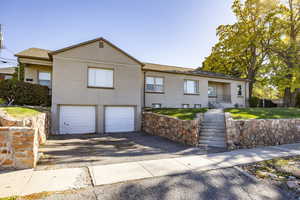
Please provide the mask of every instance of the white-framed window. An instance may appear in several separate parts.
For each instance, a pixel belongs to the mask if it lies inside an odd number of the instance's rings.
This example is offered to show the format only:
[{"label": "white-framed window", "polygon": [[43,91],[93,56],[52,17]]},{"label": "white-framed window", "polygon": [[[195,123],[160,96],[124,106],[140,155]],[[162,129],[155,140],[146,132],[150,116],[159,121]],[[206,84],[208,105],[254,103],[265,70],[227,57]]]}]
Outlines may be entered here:
[{"label": "white-framed window", "polygon": [[201,104],[194,104],[194,108],[201,108]]},{"label": "white-framed window", "polygon": [[237,96],[242,96],[243,95],[242,92],[243,94],[242,89],[242,85],[237,85]]},{"label": "white-framed window", "polygon": [[189,108],[189,104],[182,104],[182,108]]},{"label": "white-framed window", "polygon": [[11,75],[4,75],[4,79],[6,80],[11,79],[14,77]]},{"label": "white-framed window", "polygon": [[40,71],[38,74],[38,82],[40,85],[47,86],[50,88],[51,86],[51,73],[49,72],[44,72]]},{"label": "white-framed window", "polygon": [[187,94],[197,94],[199,93],[198,86],[198,81],[196,80],[184,80],[184,93]]},{"label": "white-framed window", "polygon": [[153,103],[152,106],[154,108],[161,108],[161,104],[159,103]]},{"label": "white-framed window", "polygon": [[164,78],[160,77],[155,77],[147,76],[146,79],[146,89],[145,87],[146,92],[163,92],[164,90]]},{"label": "white-framed window", "polygon": [[113,88],[114,86],[114,71],[113,69],[95,68],[90,67],[89,69],[88,67],[88,86],[91,87],[109,88]]},{"label": "white-framed window", "polygon": [[217,97],[217,90],[216,86],[208,86],[208,97]]}]

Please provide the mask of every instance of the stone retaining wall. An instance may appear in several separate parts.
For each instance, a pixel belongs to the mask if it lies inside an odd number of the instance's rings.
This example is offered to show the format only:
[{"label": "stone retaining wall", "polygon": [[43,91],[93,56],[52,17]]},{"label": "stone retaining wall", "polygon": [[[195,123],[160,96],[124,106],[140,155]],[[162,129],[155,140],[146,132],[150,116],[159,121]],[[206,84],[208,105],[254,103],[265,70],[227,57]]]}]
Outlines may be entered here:
[{"label": "stone retaining wall", "polygon": [[201,123],[203,120],[203,114],[198,114],[196,120],[182,120],[172,117],[164,115],[154,113],[150,112],[143,112],[143,118],[142,127],[143,131],[149,134],[164,137],[174,141],[193,146],[197,146],[199,142],[199,134]]},{"label": "stone retaining wall", "polygon": [[36,165],[38,158],[38,149],[39,143],[38,138],[38,134],[37,130],[29,127],[0,127],[0,167],[11,167],[19,169],[34,168]]},{"label": "stone retaining wall", "polygon": [[34,168],[38,160],[38,149],[39,145],[45,143],[50,130],[50,114],[46,112],[27,118],[20,120],[12,118],[5,114],[1,114],[0,119],[0,167],[5,167],[21,169],[30,168]]},{"label": "stone retaining wall", "polygon": [[47,137],[50,133],[50,113],[48,112],[44,112],[46,113],[41,113],[37,115],[23,119],[18,119],[12,118],[7,115],[0,115],[0,127],[28,127],[37,129],[38,133],[38,137],[39,141],[40,144],[44,144],[46,141]]},{"label": "stone retaining wall", "polygon": [[229,113],[225,113],[226,129],[226,140],[228,149],[253,148],[263,146],[269,146],[276,145],[293,143],[300,142],[300,119],[260,119],[238,120],[233,120]]}]

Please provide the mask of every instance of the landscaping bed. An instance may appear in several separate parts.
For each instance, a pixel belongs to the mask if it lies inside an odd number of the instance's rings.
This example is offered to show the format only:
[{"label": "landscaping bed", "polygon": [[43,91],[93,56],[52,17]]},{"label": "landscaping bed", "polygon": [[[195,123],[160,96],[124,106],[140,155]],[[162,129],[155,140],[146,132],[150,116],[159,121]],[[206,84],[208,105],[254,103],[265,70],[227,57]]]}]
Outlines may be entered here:
[{"label": "landscaping bed", "polygon": [[9,107],[0,107],[0,110],[1,114],[8,115],[10,117],[17,118],[15,119],[20,119],[37,115],[41,113],[41,111],[37,109],[33,108],[23,107],[16,106],[13,106]]},{"label": "landscaping bed", "polygon": [[292,194],[296,197],[300,197],[300,156],[292,156],[294,157],[279,158],[266,161],[259,162],[240,166],[249,173],[260,179],[277,186],[286,191]]},{"label": "landscaping bed", "polygon": [[148,111],[163,115],[165,115],[177,118],[183,120],[193,120],[196,118],[196,114],[199,113],[204,113],[209,109],[207,108],[160,108],[158,109],[150,109],[146,111]]},{"label": "landscaping bed", "polygon": [[228,108],[230,109],[225,109],[225,112],[229,112],[230,113],[232,118],[235,119],[285,119],[296,118],[300,118],[300,109],[298,108]]}]

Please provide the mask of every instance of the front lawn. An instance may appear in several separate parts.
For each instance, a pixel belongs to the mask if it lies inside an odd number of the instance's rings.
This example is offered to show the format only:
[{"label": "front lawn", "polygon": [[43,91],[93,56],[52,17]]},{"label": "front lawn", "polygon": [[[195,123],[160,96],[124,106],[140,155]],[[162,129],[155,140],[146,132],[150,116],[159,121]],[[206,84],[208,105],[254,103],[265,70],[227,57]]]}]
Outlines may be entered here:
[{"label": "front lawn", "polygon": [[279,119],[296,118],[300,118],[300,109],[298,108],[231,108],[229,109],[225,109],[225,112],[230,112],[233,119]]},{"label": "front lawn", "polygon": [[197,113],[203,113],[207,111],[209,109],[205,108],[162,108],[158,109],[152,109],[149,111],[156,113],[164,115],[166,115],[178,118],[178,119],[187,120],[191,120],[195,119]]},{"label": "front lawn", "polygon": [[37,110],[32,108],[20,107],[14,106],[12,107],[0,107],[0,111],[4,111],[8,115],[12,117],[17,118],[19,119],[28,117],[36,115],[40,113],[41,112]]}]

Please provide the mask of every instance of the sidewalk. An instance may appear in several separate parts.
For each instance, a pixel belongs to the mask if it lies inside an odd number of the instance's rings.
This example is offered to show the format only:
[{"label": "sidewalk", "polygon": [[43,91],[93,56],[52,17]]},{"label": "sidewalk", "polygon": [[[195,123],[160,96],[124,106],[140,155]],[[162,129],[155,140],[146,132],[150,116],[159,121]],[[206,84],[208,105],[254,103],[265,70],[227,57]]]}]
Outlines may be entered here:
[{"label": "sidewalk", "polygon": [[228,152],[195,156],[187,156],[176,158],[134,162],[117,164],[94,166],[89,166],[88,169],[84,168],[71,168],[52,170],[39,171],[29,170],[25,170],[3,173],[0,172],[0,198],[3,197],[17,195],[21,196],[36,193],[48,191],[58,191],[83,188],[91,186],[90,177],[94,186],[99,185],[111,184],[121,182],[140,179],[156,177],[174,174],[180,174],[192,171],[203,171],[215,169],[231,167],[237,165],[255,162],[272,159],[278,157],[300,155],[300,143],[296,144],[292,144],[252,149],[245,149]]}]

